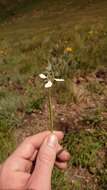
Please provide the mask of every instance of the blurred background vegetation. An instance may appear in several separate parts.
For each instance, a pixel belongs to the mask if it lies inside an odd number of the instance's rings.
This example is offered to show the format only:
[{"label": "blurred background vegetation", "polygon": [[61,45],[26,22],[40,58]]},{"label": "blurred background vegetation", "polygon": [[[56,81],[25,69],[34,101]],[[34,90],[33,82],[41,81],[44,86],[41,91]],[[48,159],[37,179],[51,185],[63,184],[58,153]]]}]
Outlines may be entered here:
[{"label": "blurred background vegetation", "polygon": [[[48,1],[39,0],[19,1],[11,0],[0,1],[0,162],[4,161],[16,147],[25,137],[47,129],[47,97],[43,87],[38,77],[39,73],[43,72],[50,59],[55,68],[55,75],[65,79],[64,84],[57,84],[53,91],[53,100],[55,108],[55,115],[54,124],[55,128],[64,131],[65,137],[63,142],[64,146],[68,149],[71,154],[71,158],[67,172],[61,172],[55,169],[53,173],[53,182],[52,180],[53,189],[58,190],[103,190],[107,189],[107,1],[93,0],[65,0],[46,0]],[[66,47],[72,49],[65,57],[65,51]]]}]

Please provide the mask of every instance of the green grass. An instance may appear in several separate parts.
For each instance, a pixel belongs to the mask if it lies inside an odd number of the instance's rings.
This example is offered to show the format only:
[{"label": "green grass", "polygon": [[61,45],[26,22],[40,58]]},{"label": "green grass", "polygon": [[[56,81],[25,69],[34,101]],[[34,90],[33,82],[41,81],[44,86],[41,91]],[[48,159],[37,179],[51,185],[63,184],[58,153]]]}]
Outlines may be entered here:
[{"label": "green grass", "polygon": [[52,184],[52,188],[56,190],[60,190],[60,188],[63,188],[63,190],[68,190],[70,186],[70,184],[68,184],[67,178],[68,178],[67,174],[63,172],[61,172],[57,169],[54,169],[53,173]]},{"label": "green grass", "polygon": [[23,13],[31,11],[33,7],[34,6],[38,4],[38,0],[32,0],[29,2],[24,1],[20,2],[16,1],[12,2],[14,1],[10,2],[8,1],[4,3],[1,3],[0,6],[0,22],[2,22],[9,19],[10,18],[14,16],[17,16],[18,12],[19,14],[23,14]]},{"label": "green grass", "polygon": [[26,113],[30,114],[34,112],[36,110],[42,110],[43,108],[44,97],[40,97],[42,98],[39,98],[35,100],[32,100],[31,103],[30,101],[26,107],[25,112],[26,110]]},{"label": "green grass", "polygon": [[0,162],[1,162],[6,159],[15,148],[16,144],[15,139],[14,141],[12,130],[14,129],[11,129],[11,125],[10,127],[5,119],[3,120],[4,119],[0,120]]},{"label": "green grass", "polygon": [[88,83],[87,88],[92,94],[95,93],[98,95],[102,95],[104,93],[105,85],[102,84],[98,82],[90,82],[92,83]]},{"label": "green grass", "polygon": [[[97,152],[102,152],[103,151],[105,147],[105,143],[104,143],[107,137],[107,132],[102,130],[103,131],[99,131],[95,130],[94,133],[82,131],[84,130],[77,132],[76,129],[73,133],[73,131],[65,136],[64,143],[63,141],[64,146],[68,149],[71,155],[71,160],[69,166],[69,170],[64,173],[57,170],[54,171],[53,176],[53,189],[58,190],[59,190],[62,185],[62,190],[78,190],[85,190],[92,189],[94,184],[90,184],[90,180],[92,180],[91,178],[87,183],[86,180],[86,175],[82,180],[82,174],[83,173],[77,174],[77,178],[72,179],[74,178],[71,175],[71,179],[69,178],[70,172],[73,168],[77,169],[82,168],[83,170],[87,170],[89,177],[91,173],[93,177],[94,174],[95,178],[98,180],[99,188],[96,184],[96,189],[102,189],[106,187],[107,178],[106,177],[106,172],[107,168],[106,161],[106,155],[103,157]],[[72,175],[76,175],[75,174],[72,173]],[[102,158],[103,158],[103,162],[102,163]],[[103,173],[103,174],[100,173],[104,172]],[[78,176],[78,175],[79,175],[79,179]]]},{"label": "green grass", "polygon": [[103,120],[103,118],[101,114],[101,110],[100,110],[96,108],[96,110],[91,109],[89,110],[85,110],[85,114],[84,112],[82,116],[81,114],[81,121],[83,126],[89,126],[94,128],[100,126]]}]

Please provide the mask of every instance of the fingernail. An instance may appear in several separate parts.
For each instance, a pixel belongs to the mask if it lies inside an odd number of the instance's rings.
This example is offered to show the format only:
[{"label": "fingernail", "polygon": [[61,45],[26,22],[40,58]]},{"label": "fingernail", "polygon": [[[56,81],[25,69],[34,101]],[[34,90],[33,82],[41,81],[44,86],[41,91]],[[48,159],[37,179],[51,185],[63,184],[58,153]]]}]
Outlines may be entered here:
[{"label": "fingernail", "polygon": [[56,136],[52,134],[52,135],[49,136],[47,142],[48,146],[53,147],[51,148],[56,148],[56,146],[58,142],[58,140]]}]

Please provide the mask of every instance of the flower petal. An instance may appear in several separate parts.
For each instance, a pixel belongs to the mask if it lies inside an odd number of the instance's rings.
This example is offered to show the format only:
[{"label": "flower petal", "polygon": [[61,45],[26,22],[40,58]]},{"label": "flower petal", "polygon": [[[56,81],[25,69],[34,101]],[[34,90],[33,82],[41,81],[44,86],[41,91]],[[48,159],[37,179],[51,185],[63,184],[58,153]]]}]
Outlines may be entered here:
[{"label": "flower petal", "polygon": [[50,79],[45,85],[45,88],[50,88],[52,85],[52,83]]},{"label": "flower petal", "polygon": [[47,77],[43,74],[39,74],[39,77],[42,79],[46,79]]},{"label": "flower petal", "polygon": [[55,78],[54,80],[58,82],[63,82],[65,80],[63,79],[59,79]]},{"label": "flower petal", "polygon": [[71,47],[67,47],[67,49],[66,47],[64,51],[70,53],[68,52],[73,52],[73,48]]}]

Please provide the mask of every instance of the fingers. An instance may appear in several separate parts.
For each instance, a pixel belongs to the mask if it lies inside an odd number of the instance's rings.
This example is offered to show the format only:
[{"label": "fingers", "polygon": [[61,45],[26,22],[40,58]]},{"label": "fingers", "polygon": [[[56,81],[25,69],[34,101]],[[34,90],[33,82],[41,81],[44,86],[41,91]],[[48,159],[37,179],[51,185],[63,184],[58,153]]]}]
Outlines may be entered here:
[{"label": "fingers", "polygon": [[61,170],[66,170],[68,166],[67,162],[57,162],[56,160],[55,165]]},{"label": "fingers", "polygon": [[[60,144],[58,144],[57,151],[57,155],[56,159],[55,164],[58,168],[63,170],[67,168],[67,162],[68,162],[70,158],[70,154],[65,150],[63,148]],[[39,151],[36,150],[33,155],[31,159],[30,159],[32,162],[32,169],[29,171],[32,173],[34,169],[36,162],[36,158],[38,154]]]},{"label": "fingers", "polygon": [[[70,155],[67,151],[62,148],[63,147],[58,144],[57,153],[57,155],[56,159],[55,164],[58,168],[62,170],[67,169],[67,165],[69,165],[67,163],[70,159]],[[31,173],[33,172],[36,162],[36,158],[38,153],[38,151],[36,150],[33,155],[31,159],[31,161],[33,161]]]},{"label": "fingers", "polygon": [[[27,142],[28,140],[30,144],[31,143],[35,148],[39,148],[40,146],[47,136],[51,134],[51,132],[50,131],[47,131],[40,133],[36,135],[29,137],[28,136]],[[63,139],[64,136],[62,132],[58,131],[57,131],[52,132],[56,135],[59,141]]]},{"label": "fingers", "polygon": [[57,155],[55,164],[59,169],[63,170],[67,169],[68,164],[67,163],[70,159],[70,154],[65,150],[64,150],[62,146],[58,144]]},{"label": "fingers", "polygon": [[69,160],[70,158],[70,154],[65,150],[63,148],[60,144],[58,144],[57,155],[56,161],[57,160],[58,161],[65,162]]},{"label": "fingers", "polygon": [[35,150],[31,158],[30,159],[32,162],[36,160],[36,157],[38,153],[38,150]]},{"label": "fingers", "polygon": [[[46,131],[41,133],[40,133],[36,135],[26,138],[25,140],[14,153],[14,155],[25,159],[31,159],[35,151],[35,150],[39,148],[46,137],[50,134],[52,133],[50,131]],[[54,133],[57,137],[59,141],[63,139],[63,135],[64,136],[62,132],[56,131]]]},{"label": "fingers", "polygon": [[56,157],[58,144],[58,138],[54,135],[49,135],[45,140],[42,145],[39,151],[35,168],[30,181],[29,184],[29,188],[34,189],[36,187],[37,190],[50,190],[51,178],[52,172],[54,165]]}]

